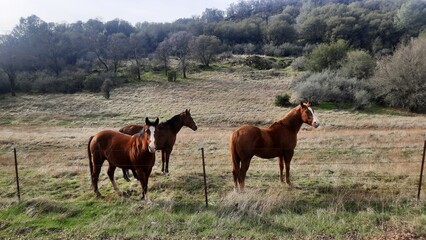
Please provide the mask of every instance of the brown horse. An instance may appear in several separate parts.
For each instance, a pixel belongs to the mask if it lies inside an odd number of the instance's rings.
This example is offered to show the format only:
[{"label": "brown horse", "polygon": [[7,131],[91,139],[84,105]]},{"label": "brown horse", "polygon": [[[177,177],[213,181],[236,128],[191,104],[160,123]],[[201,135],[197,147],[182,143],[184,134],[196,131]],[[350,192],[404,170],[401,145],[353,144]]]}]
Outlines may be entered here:
[{"label": "brown horse", "polygon": [[91,137],[88,144],[88,150],[89,162],[92,184],[94,191],[98,197],[102,197],[98,189],[98,181],[101,168],[106,159],[109,163],[109,167],[107,173],[115,191],[120,195],[122,195],[115,182],[114,177],[114,172],[117,167],[128,169],[134,169],[139,177],[142,189],[142,199],[144,199],[148,189],[148,179],[149,177],[155,162],[155,131],[159,121],[158,117],[153,124],[147,117],[145,120],[146,124],[138,133],[132,136],[109,130],[102,131]]},{"label": "brown horse", "polygon": [[[169,173],[168,167],[169,163],[169,158],[176,140],[176,136],[183,126],[190,127],[193,131],[197,131],[197,126],[191,116],[190,110],[185,110],[185,111],[172,117],[172,118],[163,123],[160,123],[157,128],[156,145],[157,150],[161,150],[162,154],[162,171],[165,175]],[[123,127],[118,131],[127,134],[132,135],[140,131],[141,128],[143,128],[143,125],[137,124],[133,124]],[[127,173],[123,170],[124,178],[128,178]]]},{"label": "brown horse", "polygon": [[297,134],[304,122],[316,128],[318,127],[320,123],[313,110],[310,106],[309,102],[305,104],[301,102],[298,106],[294,108],[282,118],[267,128],[263,129],[253,126],[246,125],[239,128],[232,133],[230,139],[230,150],[232,158],[233,170],[234,189],[238,192],[238,183],[241,191],[244,191],[246,174],[253,156],[257,156],[261,158],[269,158],[278,157],[280,172],[280,179],[283,183],[283,168],[284,162],[286,172],[285,179],[287,184],[291,186],[289,174],[290,170],[290,164],[297,142]]}]

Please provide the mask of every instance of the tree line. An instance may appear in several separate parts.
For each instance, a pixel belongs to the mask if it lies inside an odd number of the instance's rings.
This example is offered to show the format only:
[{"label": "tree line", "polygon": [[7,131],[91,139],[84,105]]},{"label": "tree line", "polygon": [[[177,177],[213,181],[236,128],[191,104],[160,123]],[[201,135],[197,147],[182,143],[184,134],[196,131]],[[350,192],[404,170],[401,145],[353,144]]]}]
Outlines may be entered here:
[{"label": "tree line", "polygon": [[84,89],[98,89],[102,84],[102,79],[109,78],[115,85],[122,81],[117,76],[120,67],[125,66],[129,73],[130,78],[141,79],[141,72],[144,68],[146,59],[155,60],[155,68],[166,72],[170,70],[169,61],[172,56],[178,59],[181,75],[186,77],[190,60],[195,60],[207,68],[219,53],[243,54],[262,54],[272,56],[291,56],[298,57],[310,54],[318,45],[335,43],[342,39],[350,48],[362,50],[373,57],[390,55],[399,44],[419,35],[426,25],[426,2],[421,0],[242,0],[237,3],[232,4],[224,11],[217,9],[206,9],[200,16],[179,19],[171,23],[153,23],[143,22],[133,25],[121,18],[105,22],[95,19],[91,19],[85,22],[79,21],[72,23],[48,23],[34,15],[22,18],[10,34],[0,35],[0,66],[1,72],[0,93],[10,92],[14,96],[16,91],[33,92],[75,92]]}]

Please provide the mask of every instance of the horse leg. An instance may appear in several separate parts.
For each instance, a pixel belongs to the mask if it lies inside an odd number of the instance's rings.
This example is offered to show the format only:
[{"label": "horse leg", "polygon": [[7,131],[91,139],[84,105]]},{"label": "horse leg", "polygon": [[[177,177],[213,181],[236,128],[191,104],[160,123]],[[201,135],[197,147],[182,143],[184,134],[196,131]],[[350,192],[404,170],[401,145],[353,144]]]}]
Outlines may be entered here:
[{"label": "horse leg", "polygon": [[139,178],[140,184],[141,182],[142,193],[141,200],[144,200],[145,198],[145,193],[146,193],[145,189],[146,183],[145,184],[146,180],[146,177],[144,171],[140,168],[139,168],[135,170]]},{"label": "horse leg", "polygon": [[166,158],[166,154],[165,150],[161,150],[162,162],[162,168],[161,170],[164,175],[165,173],[165,163],[166,159],[164,158]]},{"label": "horse leg", "polygon": [[151,175],[152,167],[151,169],[147,169],[147,171],[145,173],[145,183],[144,190],[144,194],[147,200],[149,201],[148,194],[147,196],[148,188],[148,184],[150,173]]},{"label": "horse leg", "polygon": [[92,183],[93,189],[95,193],[98,198],[102,197],[98,189],[98,182],[101,169],[102,165],[105,160],[106,159],[102,159],[100,156],[96,156],[95,154],[92,155],[93,163],[93,168]]},{"label": "horse leg", "polygon": [[[114,173],[116,168],[117,167],[110,164],[108,168],[108,169],[107,173],[112,184],[114,189],[120,197],[121,195],[122,197],[122,193],[117,186],[114,178]],[[124,170],[123,171],[124,173]]]},{"label": "horse leg", "polygon": [[283,172],[284,166],[284,158],[283,156],[279,156],[278,159],[280,174],[280,180],[283,184],[284,180]]},{"label": "horse leg", "polygon": [[166,150],[165,153],[165,159],[166,163],[165,170],[165,174],[168,174],[169,172],[169,168],[168,170],[169,166],[169,160],[171,152],[171,150],[169,151],[170,150]]},{"label": "horse leg", "polygon": [[232,158],[233,170],[232,170],[234,185],[234,191],[238,192],[238,184],[240,168],[240,158],[239,160],[238,156],[234,156],[234,154],[232,154]]},{"label": "horse leg", "polygon": [[286,184],[291,187],[292,185],[290,181],[290,163],[294,153],[294,150],[287,150],[284,154],[285,169],[286,173],[285,176]]},{"label": "horse leg", "polygon": [[129,172],[128,169],[122,169],[123,174],[123,178],[128,182],[130,182],[129,176]]},{"label": "horse leg", "polygon": [[249,159],[243,159],[241,162],[241,166],[239,174],[239,179],[240,191],[243,192],[244,192],[245,184],[245,180],[246,174],[249,168],[249,163],[250,165],[251,158],[247,158]]},{"label": "horse leg", "polygon": [[138,181],[139,179],[139,177],[134,169],[131,169],[133,175]]}]

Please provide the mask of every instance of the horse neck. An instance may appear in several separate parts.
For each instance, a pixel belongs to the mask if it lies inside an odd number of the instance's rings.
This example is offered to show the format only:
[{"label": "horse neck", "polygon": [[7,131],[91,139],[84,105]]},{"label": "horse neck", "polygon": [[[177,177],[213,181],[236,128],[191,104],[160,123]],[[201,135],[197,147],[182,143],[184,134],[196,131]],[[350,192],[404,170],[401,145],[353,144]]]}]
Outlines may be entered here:
[{"label": "horse neck", "polygon": [[164,124],[168,126],[171,131],[176,134],[180,131],[183,126],[183,122],[180,117],[180,115],[176,115],[170,119],[164,123]]},{"label": "horse neck", "polygon": [[286,129],[294,132],[297,134],[299,131],[303,123],[303,121],[301,119],[301,114],[299,110],[299,107],[296,107],[289,112],[281,119],[275,122],[279,124],[275,124],[271,125],[271,127],[286,128]]}]

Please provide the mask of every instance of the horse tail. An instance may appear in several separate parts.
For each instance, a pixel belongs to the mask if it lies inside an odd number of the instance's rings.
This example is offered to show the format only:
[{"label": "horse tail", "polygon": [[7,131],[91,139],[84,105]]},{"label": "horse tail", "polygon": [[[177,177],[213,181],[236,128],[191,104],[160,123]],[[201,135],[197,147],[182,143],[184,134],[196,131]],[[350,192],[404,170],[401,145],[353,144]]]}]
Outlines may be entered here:
[{"label": "horse tail", "polygon": [[90,170],[91,182],[93,179],[93,169],[92,156],[90,148],[91,142],[94,136],[90,136],[88,143],[87,150],[88,151],[89,165]]}]

